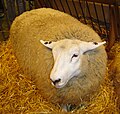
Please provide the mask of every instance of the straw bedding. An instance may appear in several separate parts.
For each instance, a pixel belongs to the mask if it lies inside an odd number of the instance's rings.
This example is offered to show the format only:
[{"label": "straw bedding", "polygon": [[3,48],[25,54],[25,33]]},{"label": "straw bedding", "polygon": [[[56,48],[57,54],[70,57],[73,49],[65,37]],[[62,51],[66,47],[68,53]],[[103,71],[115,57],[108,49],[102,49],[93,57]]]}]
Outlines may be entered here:
[{"label": "straw bedding", "polygon": [[117,96],[118,96],[117,101],[117,105],[120,110],[120,42],[118,42],[116,43],[115,44],[112,48],[109,54],[110,55],[109,58],[110,56],[109,62],[110,60],[109,64],[110,62],[109,67],[109,79],[113,81],[114,90]]},{"label": "straw bedding", "polygon": [[[1,43],[0,46],[0,113],[7,114],[11,113],[16,114],[26,114],[51,113],[64,113],[60,107],[59,104],[55,106],[54,104],[51,104],[41,97],[40,93],[39,91],[29,77],[21,74],[21,70],[13,53],[12,47],[10,41]],[[82,113],[82,114],[87,113],[98,114],[96,113],[113,114],[111,113],[117,114],[119,113],[116,104],[117,106],[116,101],[117,99],[114,94],[114,89],[112,85],[112,81],[109,81],[108,77],[108,73],[106,76],[105,83],[102,85],[100,90],[99,93],[92,97],[88,105],[86,106],[80,106],[71,112],[72,114],[72,112],[77,114]]]}]

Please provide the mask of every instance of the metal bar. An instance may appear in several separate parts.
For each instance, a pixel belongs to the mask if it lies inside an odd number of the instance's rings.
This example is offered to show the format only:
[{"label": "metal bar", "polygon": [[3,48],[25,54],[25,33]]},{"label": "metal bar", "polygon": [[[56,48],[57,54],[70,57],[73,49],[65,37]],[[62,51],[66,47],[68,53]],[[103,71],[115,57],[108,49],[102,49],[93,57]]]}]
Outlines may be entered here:
[{"label": "metal bar", "polygon": [[18,10],[18,14],[22,14],[25,10],[26,11],[25,5],[26,6],[23,0],[16,0],[17,8]]},{"label": "metal bar", "polygon": [[103,16],[106,29],[107,37],[108,39],[108,33],[106,20],[104,11],[103,4],[101,4],[101,5]]},{"label": "metal bar", "polygon": [[66,2],[70,15],[72,15],[72,13],[70,7],[68,3],[68,0],[66,0]]},{"label": "metal bar", "polygon": [[45,0],[43,0],[44,6],[47,7]]},{"label": "metal bar", "polygon": [[18,1],[19,0],[16,0],[17,9],[17,13],[20,14],[19,6]]},{"label": "metal bar", "polygon": [[8,32],[8,30],[10,27],[9,21],[7,15],[7,11],[5,5],[5,1],[3,0],[1,0],[2,6],[3,6],[4,18],[6,22],[7,26],[7,31],[3,30],[6,28],[3,28],[3,21],[2,23],[3,20],[0,21],[0,31],[4,40],[6,40],[8,37],[8,33],[6,37],[5,32]]},{"label": "metal bar", "polygon": [[0,32],[2,33],[2,37],[5,38],[5,33],[4,35],[2,24],[0,20]]},{"label": "metal bar", "polygon": [[76,7],[74,1],[75,0],[72,0],[73,5],[76,13],[78,20],[79,18]]},{"label": "metal bar", "polygon": [[84,12],[81,4],[80,0],[79,1],[80,9],[81,9],[84,20],[85,24],[87,24]]},{"label": "metal bar", "polygon": [[60,1],[60,3],[64,12],[65,12],[65,10],[61,0]]},{"label": "metal bar", "polygon": [[32,5],[31,0],[28,0],[29,6],[29,10],[32,10]]},{"label": "metal bar", "polygon": [[3,2],[4,1],[0,0],[0,12],[4,10],[3,3]]},{"label": "metal bar", "polygon": [[[1,19],[0,22],[0,32],[2,35],[3,39],[6,39],[5,36],[4,32],[3,23],[2,24],[3,19]],[[5,9],[3,8],[5,8],[3,4],[4,2],[5,1],[0,1],[2,12],[3,14]]]},{"label": "metal bar", "polygon": [[10,25],[7,13],[7,10],[6,9],[4,0],[2,0],[3,7],[4,9],[4,13],[7,24],[9,30],[10,26]]},{"label": "metal bar", "polygon": [[51,8],[53,8],[51,3],[50,0],[47,0]]},{"label": "metal bar", "polygon": [[8,0],[10,1],[6,1],[7,5],[8,16],[10,21],[12,22],[16,16],[15,5],[15,0]]},{"label": "metal bar", "polygon": [[37,0],[38,5],[39,3],[38,7],[40,5],[42,8],[43,6],[41,2],[41,0]]},{"label": "metal bar", "polygon": [[59,10],[58,5],[57,6],[56,0],[54,0],[55,5],[57,9],[58,10]]},{"label": "metal bar", "polygon": [[25,12],[26,10],[26,5],[25,0],[22,0],[24,9]]},{"label": "metal bar", "polygon": [[100,26],[100,22],[98,16],[97,10],[96,7],[95,2],[93,2],[95,12],[97,20],[98,25],[99,27],[99,29],[102,35],[102,31]]},{"label": "metal bar", "polygon": [[88,2],[86,0],[87,11],[88,9],[88,14],[89,14],[92,26],[93,30],[94,28],[94,27],[93,23],[92,18],[89,7]]}]

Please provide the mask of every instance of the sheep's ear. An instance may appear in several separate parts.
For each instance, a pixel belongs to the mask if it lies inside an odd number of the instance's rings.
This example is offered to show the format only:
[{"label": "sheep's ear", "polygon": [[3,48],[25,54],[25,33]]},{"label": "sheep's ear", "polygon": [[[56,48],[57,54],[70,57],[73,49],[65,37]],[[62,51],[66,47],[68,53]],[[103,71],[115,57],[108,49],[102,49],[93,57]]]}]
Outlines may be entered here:
[{"label": "sheep's ear", "polygon": [[47,41],[40,40],[41,43],[46,47],[52,49],[56,43],[57,42]]},{"label": "sheep's ear", "polygon": [[95,49],[100,46],[106,43],[106,41],[102,42],[90,42],[80,41],[80,49],[82,53],[83,53],[87,51],[89,51]]}]

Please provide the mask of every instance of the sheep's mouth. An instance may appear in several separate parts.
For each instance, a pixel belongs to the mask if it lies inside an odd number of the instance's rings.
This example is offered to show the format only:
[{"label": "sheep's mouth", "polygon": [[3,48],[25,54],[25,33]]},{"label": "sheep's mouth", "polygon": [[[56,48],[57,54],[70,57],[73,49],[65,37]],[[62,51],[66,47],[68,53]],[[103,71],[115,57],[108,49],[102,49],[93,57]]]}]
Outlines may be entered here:
[{"label": "sheep's mouth", "polygon": [[57,88],[62,88],[66,86],[69,81],[70,80],[75,76],[70,76],[72,77],[68,80],[63,82],[64,81],[59,82],[55,84],[54,85],[52,81],[52,84],[53,86]]},{"label": "sheep's mouth", "polygon": [[62,83],[64,82],[59,82],[61,83],[56,83],[55,85],[52,83],[53,86],[59,89],[64,87],[67,83],[67,82]]}]

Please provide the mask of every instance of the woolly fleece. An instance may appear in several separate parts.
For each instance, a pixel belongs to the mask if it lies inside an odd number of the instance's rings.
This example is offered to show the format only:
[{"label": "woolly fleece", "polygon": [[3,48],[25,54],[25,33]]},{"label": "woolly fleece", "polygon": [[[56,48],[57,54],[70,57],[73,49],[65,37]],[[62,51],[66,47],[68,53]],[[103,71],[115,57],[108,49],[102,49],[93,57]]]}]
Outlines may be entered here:
[{"label": "woolly fleece", "polygon": [[44,40],[55,41],[67,38],[70,39],[78,39],[84,41],[101,41],[100,37],[98,36],[96,32],[86,25],[83,24],[76,19],[67,14],[63,13],[59,11],[47,8],[42,8],[26,12],[16,18],[13,23],[10,30],[10,38],[12,42],[13,48],[19,64],[25,74],[32,77],[33,81],[35,82],[43,97],[44,98],[50,102],[57,104],[79,104],[83,101],[90,98],[91,94],[92,94],[96,91],[97,91],[104,78],[106,70],[107,57],[105,51],[104,46],[102,46],[92,51],[87,52],[83,55],[82,66],[82,71],[80,75],[71,79],[66,86],[60,89],[56,89],[56,88],[52,86],[49,78],[51,69],[52,69],[53,63],[53,59],[51,50],[48,49],[42,45],[39,41],[40,39]]}]

